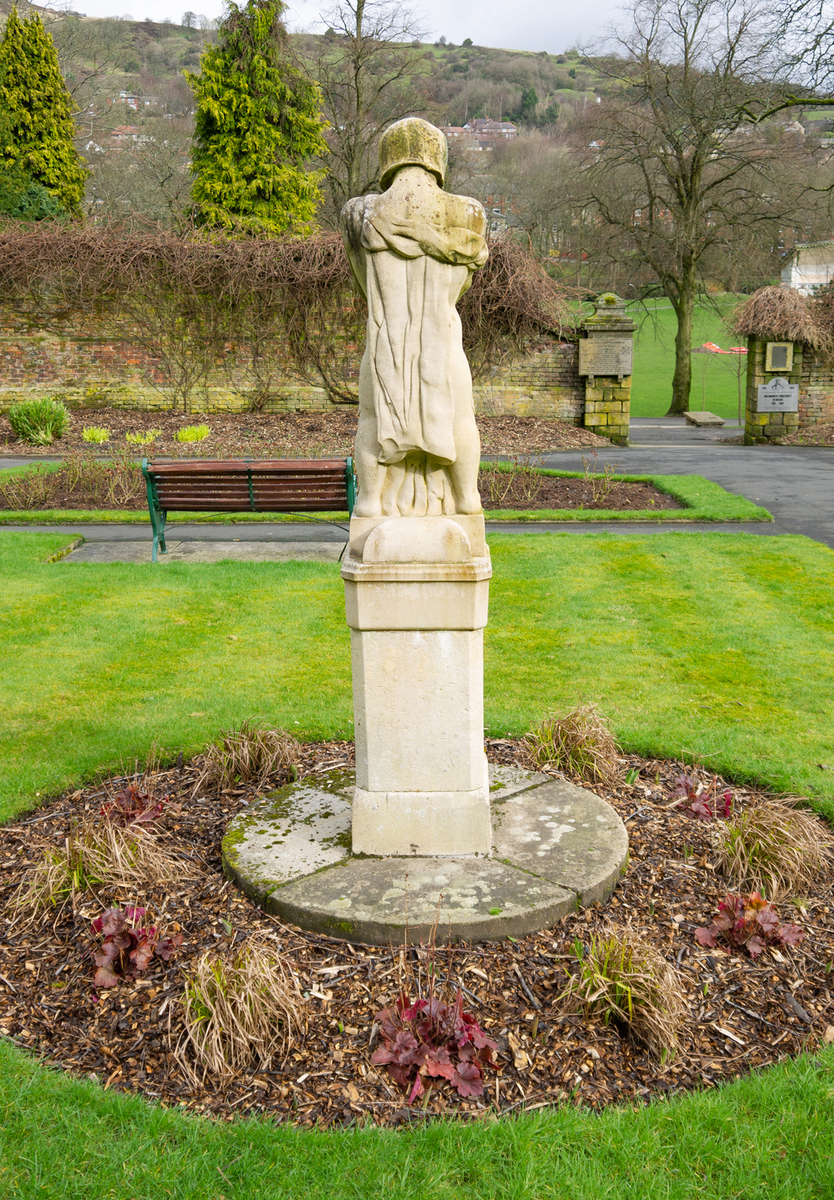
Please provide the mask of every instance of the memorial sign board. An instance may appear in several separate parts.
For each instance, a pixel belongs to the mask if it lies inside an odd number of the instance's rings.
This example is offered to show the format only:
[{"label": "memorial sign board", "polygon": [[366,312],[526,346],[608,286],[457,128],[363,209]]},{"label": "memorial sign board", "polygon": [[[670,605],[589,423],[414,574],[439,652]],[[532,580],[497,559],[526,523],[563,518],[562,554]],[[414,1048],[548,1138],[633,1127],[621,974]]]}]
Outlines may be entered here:
[{"label": "memorial sign board", "polygon": [[592,376],[614,376],[619,377],[631,375],[633,368],[633,343],[631,338],[606,336],[602,335],[579,339],[579,375]]},{"label": "memorial sign board", "polygon": [[790,383],[782,377],[775,377],[766,384],[758,385],[758,412],[798,412],[799,385]]}]

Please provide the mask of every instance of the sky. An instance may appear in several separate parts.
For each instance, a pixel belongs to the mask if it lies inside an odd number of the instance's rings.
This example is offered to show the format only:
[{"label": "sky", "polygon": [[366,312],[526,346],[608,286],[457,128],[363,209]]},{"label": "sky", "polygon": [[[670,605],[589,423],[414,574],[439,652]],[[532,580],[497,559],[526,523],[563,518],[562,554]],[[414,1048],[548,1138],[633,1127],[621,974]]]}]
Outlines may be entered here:
[{"label": "sky", "polygon": [[[420,16],[419,25],[426,32],[425,40],[434,41],[444,35],[448,41],[458,44],[468,37],[476,44],[499,48],[560,53],[572,47],[584,48],[604,34],[607,25],[620,17],[620,6],[611,0],[601,0],[596,4],[579,4],[563,0],[528,0],[514,4],[501,0],[457,0],[453,6],[446,0],[419,0],[413,6]],[[169,20],[178,24],[187,9],[214,19],[223,13],[222,0],[161,0],[73,0],[73,10],[95,17],[130,17],[135,20]],[[318,14],[330,7],[327,0],[289,0],[285,22],[291,31],[323,32],[326,26]]]}]

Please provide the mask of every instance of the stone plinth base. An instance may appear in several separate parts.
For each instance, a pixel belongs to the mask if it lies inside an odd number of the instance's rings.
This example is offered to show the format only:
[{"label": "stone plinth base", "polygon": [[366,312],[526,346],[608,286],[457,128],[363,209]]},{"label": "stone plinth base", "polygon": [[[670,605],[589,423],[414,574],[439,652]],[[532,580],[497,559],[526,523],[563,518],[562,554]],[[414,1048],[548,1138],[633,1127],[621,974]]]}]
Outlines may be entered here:
[{"label": "stone plinth base", "polygon": [[[354,854],[377,854],[425,856],[489,855],[491,851],[491,828],[488,784],[485,779],[484,785],[470,791],[399,792],[387,791],[370,792],[356,786],[352,814],[352,849]],[[484,775],[487,766],[484,756]]]},{"label": "stone plinth base", "polygon": [[516,937],[549,927],[579,907],[608,899],[625,867],[629,843],[625,827],[611,806],[594,794],[564,781],[501,766],[490,768],[493,852],[492,858],[422,856],[410,859],[351,856],[351,808],[358,800],[352,777],[339,771],[286,786],[245,809],[230,822],[223,844],[223,871],[262,908],[298,926],[353,941],[380,945],[427,942],[434,933],[438,943]]},{"label": "stone plinth base", "polygon": [[351,523],[351,553],[342,570],[345,582],[347,619],[351,632],[357,786],[352,829],[354,853],[377,855],[490,855],[491,835],[487,767],[483,746],[483,629],[487,619],[490,562],[483,538],[483,516],[360,519]]}]

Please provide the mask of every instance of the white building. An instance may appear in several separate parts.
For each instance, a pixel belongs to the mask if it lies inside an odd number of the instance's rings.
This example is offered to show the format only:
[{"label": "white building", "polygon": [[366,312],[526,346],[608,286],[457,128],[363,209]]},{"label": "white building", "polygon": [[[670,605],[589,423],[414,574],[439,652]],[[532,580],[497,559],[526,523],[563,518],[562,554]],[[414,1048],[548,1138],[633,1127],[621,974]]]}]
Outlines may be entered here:
[{"label": "white building", "polygon": [[781,271],[781,284],[798,290],[803,295],[808,296],[818,287],[826,285],[834,279],[834,239],[817,242],[797,245]]}]

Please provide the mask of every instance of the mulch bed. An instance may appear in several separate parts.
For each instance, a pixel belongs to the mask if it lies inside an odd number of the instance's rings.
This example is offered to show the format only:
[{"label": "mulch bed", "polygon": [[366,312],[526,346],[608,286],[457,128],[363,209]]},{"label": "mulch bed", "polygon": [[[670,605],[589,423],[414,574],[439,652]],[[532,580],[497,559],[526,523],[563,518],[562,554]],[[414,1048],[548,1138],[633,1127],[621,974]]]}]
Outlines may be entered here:
[{"label": "mulch bed", "polygon": [[[328,411],[272,414],[171,413],[108,409],[71,411],[69,428],[62,438],[50,447],[34,447],[16,437],[6,415],[0,414],[0,455],[41,457],[67,454],[75,450],[104,456],[126,446],[125,435],[161,431],[151,447],[132,446],[134,453],[149,457],[214,458],[218,459],[241,458],[345,457],[351,454],[357,425],[357,408],[351,407]],[[584,429],[552,419],[529,417],[483,417],[477,418],[484,451],[497,454],[533,454],[562,449],[610,446],[610,441]],[[207,423],[212,433],[202,442],[182,443],[176,440],[177,431],[186,427]],[[89,426],[107,428],[111,439],[103,445],[83,441],[82,429]]]},{"label": "mulch bed", "polygon": [[778,440],[778,444],[785,445],[825,446],[834,447],[834,421],[806,426],[801,426],[796,432]]},{"label": "mulch bed", "polygon": [[[480,489],[485,509],[543,510],[548,509],[635,510],[657,510],[680,509],[684,507],[678,500],[647,483],[631,482],[614,482],[597,473],[576,479],[551,477],[526,472],[512,475],[501,472],[481,472]],[[49,490],[35,505],[35,509],[102,510],[148,513],[144,479],[137,469],[130,472],[129,495],[109,495],[103,483],[97,479],[70,487],[52,485],[50,476],[42,481]],[[6,496],[0,490],[0,510],[15,510],[20,502],[11,491]]]},{"label": "mulch bed", "polygon": [[[309,1126],[339,1126],[366,1121],[394,1125],[450,1115],[471,1119],[569,1101],[598,1110],[608,1104],[708,1087],[834,1039],[831,962],[834,952],[831,888],[823,880],[798,911],[784,903],[779,913],[804,925],[807,937],[795,948],[766,949],[754,963],[740,951],[701,948],[692,936],[696,926],[708,924],[729,886],[713,865],[713,826],[671,806],[679,764],[628,757],[622,769],[640,768],[635,785],[594,790],[611,802],[627,823],[631,843],[629,868],[609,904],[572,915],[550,930],[518,940],[437,950],[439,967],[465,989],[466,1005],[499,1045],[498,1066],[485,1068],[486,1091],[480,1099],[461,1100],[444,1085],[411,1109],[384,1069],[371,1065],[375,1013],[395,996],[404,971],[417,965],[420,951],[358,946],[301,931],[259,912],[220,875],[220,839],[229,820],[251,798],[243,788],[194,800],[191,795],[198,763],[158,773],[155,793],[171,792],[161,821],[170,845],[184,857],[183,876],[174,889],[149,888],[142,896],[82,895],[75,906],[51,911],[30,928],[6,921],[0,935],[0,1032],[75,1075],[97,1079],[106,1089],[142,1093],[165,1105],[179,1105],[227,1120],[248,1113]],[[252,935],[269,939],[308,995],[306,1032],[283,1063],[272,1071],[254,1069],[222,1087],[191,1085],[169,1049],[183,1028],[179,996],[190,965],[207,950],[223,955]],[[557,999],[568,981],[575,938],[586,944],[606,919],[633,922],[680,972],[688,1001],[680,1051],[663,1064],[599,1018],[571,1014]],[[168,932],[182,931],[185,941],[168,964],[155,960],[142,980],[95,993],[89,922],[116,900],[148,906]],[[34,816],[0,828],[1,902],[10,898],[44,846],[58,845],[81,814],[97,812],[106,794],[125,784],[112,781],[58,798]],[[300,776],[352,764],[351,743],[305,745]],[[489,759],[509,764],[524,762],[520,742],[488,741]],[[743,808],[753,793],[733,787],[734,803]],[[724,781],[702,770],[701,779],[724,789]]]},{"label": "mulch bed", "polygon": [[481,472],[480,489],[484,508],[488,510],[512,509],[525,510],[554,509],[636,511],[681,509],[685,507],[679,500],[659,490],[649,483],[637,482],[615,482],[599,472],[594,473],[590,466],[584,478],[562,478],[523,472],[510,475],[503,472]]}]

